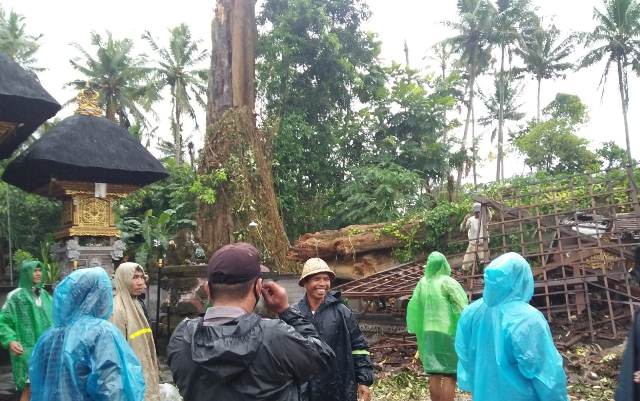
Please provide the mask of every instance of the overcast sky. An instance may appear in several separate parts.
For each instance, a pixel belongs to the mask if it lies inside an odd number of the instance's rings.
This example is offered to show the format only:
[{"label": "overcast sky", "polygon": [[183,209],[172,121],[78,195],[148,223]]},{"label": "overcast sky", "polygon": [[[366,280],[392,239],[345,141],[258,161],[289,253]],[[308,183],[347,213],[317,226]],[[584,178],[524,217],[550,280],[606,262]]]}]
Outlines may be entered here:
[{"label": "overcast sky", "polygon": [[[167,29],[183,22],[188,24],[195,38],[203,39],[203,46],[210,48],[210,25],[215,1],[186,0],[182,2],[162,0],[112,0],[105,2],[70,0],[55,1],[37,0],[0,0],[3,9],[12,9],[25,16],[29,33],[42,34],[41,47],[37,55],[40,64],[48,70],[39,74],[43,85],[61,104],[74,96],[73,92],[63,85],[78,76],[67,60],[78,56],[78,51],[69,44],[75,41],[88,50],[89,35],[91,31],[103,32],[108,29],[118,38],[128,37],[136,40],[140,45],[137,50],[150,54],[149,50],[139,38],[147,29],[163,44],[167,37]],[[382,56],[386,62],[395,61],[404,62],[403,42],[408,41],[411,67],[428,70],[432,62],[426,57],[431,46],[451,34],[440,22],[456,18],[456,0],[366,0],[372,12],[372,19],[365,25],[365,29],[375,32],[382,43]],[[542,83],[542,105],[548,104],[558,92],[576,94],[588,105],[591,120],[579,134],[594,142],[594,148],[599,142],[612,140],[625,147],[624,133],[616,75],[611,75],[603,97],[598,85],[603,66],[596,67],[571,74],[568,79]],[[592,26],[593,6],[600,6],[602,0],[532,0],[541,15],[551,19],[563,32],[591,30]],[[630,81],[630,121],[632,148],[635,158],[639,157],[640,140],[635,133],[640,124],[640,119],[635,111],[640,91],[635,91],[640,79],[634,75]],[[531,119],[535,114],[535,81],[527,78],[522,99],[523,109]],[[155,108],[160,116],[159,130],[168,137],[169,106],[165,105]],[[519,174],[523,169],[522,162],[516,158],[511,158],[505,171]],[[494,170],[494,166],[487,166],[482,170],[483,181],[490,180]],[[490,148],[487,132],[480,156],[486,158]],[[69,107],[59,112],[58,117],[66,117],[76,109]],[[193,132],[194,142],[201,143],[201,132]],[[578,47],[574,55],[576,60],[586,51]],[[204,112],[200,112],[200,122],[204,124]]]}]

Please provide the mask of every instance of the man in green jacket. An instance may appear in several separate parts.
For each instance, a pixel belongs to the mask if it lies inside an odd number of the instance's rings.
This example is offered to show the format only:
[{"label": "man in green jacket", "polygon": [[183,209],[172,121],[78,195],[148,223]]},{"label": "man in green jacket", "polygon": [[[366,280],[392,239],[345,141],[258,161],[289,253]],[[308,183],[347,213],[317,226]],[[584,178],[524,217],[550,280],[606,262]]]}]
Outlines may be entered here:
[{"label": "man in green jacket", "polygon": [[31,393],[28,376],[28,363],[34,346],[41,334],[52,325],[52,297],[42,288],[42,274],[45,270],[43,264],[38,261],[26,261],[21,264],[19,283],[19,287],[9,293],[7,299],[0,312],[0,343],[5,349],[9,349],[15,383],[17,390],[22,392],[20,401],[27,401],[31,399]]}]

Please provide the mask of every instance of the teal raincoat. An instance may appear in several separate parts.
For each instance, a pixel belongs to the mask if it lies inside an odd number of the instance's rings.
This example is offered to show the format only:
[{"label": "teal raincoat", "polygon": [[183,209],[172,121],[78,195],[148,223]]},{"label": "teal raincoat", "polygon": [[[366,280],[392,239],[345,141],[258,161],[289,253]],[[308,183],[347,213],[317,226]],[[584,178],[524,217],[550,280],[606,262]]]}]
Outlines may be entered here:
[{"label": "teal raincoat", "polygon": [[[11,342],[16,341],[20,343],[23,348],[24,352],[19,356],[10,351],[10,355],[15,385],[18,390],[22,390],[28,382],[28,363],[37,340],[52,324],[51,316],[52,304],[51,296],[41,287],[46,273],[44,265],[38,261],[26,261],[21,264],[19,283],[19,287],[9,293],[6,301],[0,312],[0,343],[3,347],[8,349]],[[42,280],[37,285],[33,286],[33,277],[36,266],[42,270]],[[35,292],[40,293],[37,298]]]},{"label": "teal raincoat", "polygon": [[424,275],[418,283],[408,304],[406,319],[408,332],[416,334],[419,353],[425,372],[437,374],[455,374],[457,361],[454,345],[454,340],[458,319],[463,309],[468,303],[466,294],[461,286],[455,279],[451,278],[451,268],[444,255],[438,252],[431,252],[425,266]]},{"label": "teal raincoat", "polygon": [[53,320],[54,326],[42,335],[35,346],[29,372],[32,385],[32,401],[87,401],[91,400],[118,401],[142,401],[144,397],[144,378],[142,368],[133,351],[119,330],[107,320],[112,312],[112,285],[107,273],[100,267],[77,270],[66,277],[55,289],[53,305]]},{"label": "teal raincoat", "polygon": [[549,326],[543,315],[536,309],[528,304],[534,293],[534,281],[530,266],[524,258],[516,253],[507,253],[494,260],[484,271],[484,289],[482,298],[474,302],[463,312],[458,325],[455,344],[458,357],[457,383],[462,390],[471,392],[474,401],[494,401],[498,399],[513,401],[568,401],[566,378],[561,357],[555,347]]}]

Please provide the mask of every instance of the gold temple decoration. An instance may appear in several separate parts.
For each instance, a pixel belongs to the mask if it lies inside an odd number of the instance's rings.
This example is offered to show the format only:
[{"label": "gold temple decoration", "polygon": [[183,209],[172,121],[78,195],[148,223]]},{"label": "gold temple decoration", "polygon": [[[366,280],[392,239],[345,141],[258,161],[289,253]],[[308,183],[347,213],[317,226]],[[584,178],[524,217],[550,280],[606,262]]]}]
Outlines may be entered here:
[{"label": "gold temple decoration", "polygon": [[63,201],[63,208],[61,218],[62,229],[55,233],[55,238],[59,239],[76,236],[102,236],[113,237],[121,235],[115,225],[115,217],[113,210],[116,201],[126,196],[137,189],[137,187],[128,185],[117,185],[107,184],[107,195],[103,198],[95,198],[95,184],[91,183],[52,180],[46,188],[42,188],[37,192],[46,196],[58,198]]},{"label": "gold temple decoration", "polygon": [[96,91],[87,87],[87,88],[81,90],[76,97],[76,102],[78,103],[78,107],[76,111],[76,114],[92,116],[97,117],[102,117],[103,113],[99,106],[99,93]]}]

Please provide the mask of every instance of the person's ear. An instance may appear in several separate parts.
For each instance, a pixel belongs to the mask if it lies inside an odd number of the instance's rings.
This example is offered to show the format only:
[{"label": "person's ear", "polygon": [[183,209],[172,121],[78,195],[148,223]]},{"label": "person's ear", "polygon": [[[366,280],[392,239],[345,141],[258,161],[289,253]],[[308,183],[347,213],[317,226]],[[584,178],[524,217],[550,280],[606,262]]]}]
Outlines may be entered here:
[{"label": "person's ear", "polygon": [[255,288],[257,294],[261,294],[262,293],[263,285],[263,280],[261,277],[256,280]]},{"label": "person's ear", "polygon": [[203,287],[205,292],[207,295],[208,299],[211,299],[211,294],[209,285],[208,280],[204,285]]}]

